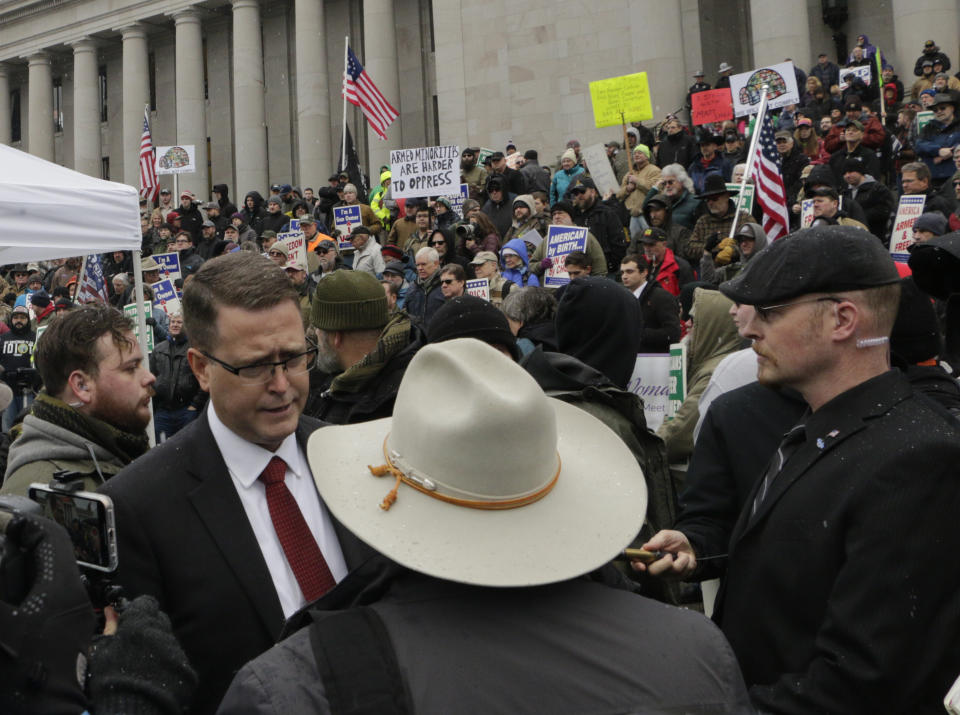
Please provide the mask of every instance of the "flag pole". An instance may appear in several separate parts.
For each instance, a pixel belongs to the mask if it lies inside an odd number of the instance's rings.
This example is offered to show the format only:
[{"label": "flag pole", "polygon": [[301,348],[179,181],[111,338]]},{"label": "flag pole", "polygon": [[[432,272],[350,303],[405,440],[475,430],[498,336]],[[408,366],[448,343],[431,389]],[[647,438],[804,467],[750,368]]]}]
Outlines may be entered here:
[{"label": "flag pole", "polygon": [[737,228],[737,221],[739,214],[745,188],[755,162],[757,144],[759,140],[759,136],[762,130],[762,122],[765,115],[767,102],[768,85],[763,85],[761,92],[761,100],[753,127],[747,158],[747,162],[738,193],[735,208],[735,213],[728,237],[733,238]]},{"label": "flag pole", "polygon": [[[148,361],[147,330],[153,328],[146,325],[146,315],[144,311],[144,287],[141,262],[142,258],[141,250],[137,249],[132,252],[134,281],[134,295],[137,309],[135,321],[137,328],[137,340],[143,356],[144,361]],[[148,403],[150,408],[150,420],[146,429],[148,438],[148,443],[150,447],[156,446],[156,437],[154,427],[152,400]]]},{"label": "flag pole", "polygon": [[86,273],[86,267],[89,254],[85,254],[82,259],[80,270],[78,274],[77,286],[74,294],[73,303],[80,305],[80,295]]},{"label": "flag pole", "polygon": [[[341,145],[341,160],[339,169],[345,170],[346,166],[346,123],[347,101],[346,95],[342,85],[343,107],[342,138]],[[344,77],[346,77],[348,61],[349,41],[349,35],[345,37],[344,64]]]}]

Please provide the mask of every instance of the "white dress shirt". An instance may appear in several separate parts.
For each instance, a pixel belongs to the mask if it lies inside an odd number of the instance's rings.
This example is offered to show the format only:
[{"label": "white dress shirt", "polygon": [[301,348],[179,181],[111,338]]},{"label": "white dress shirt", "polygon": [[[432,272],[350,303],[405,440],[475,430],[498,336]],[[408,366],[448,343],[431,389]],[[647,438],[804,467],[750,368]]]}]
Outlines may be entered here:
[{"label": "white dress shirt", "polygon": [[212,400],[208,406],[208,418],[212,434],[225,462],[262,553],[280,601],[286,619],[307,603],[285,555],[271,518],[265,492],[265,485],[258,479],[272,457],[279,456],[287,465],[285,484],[295,499],[318,545],[335,580],[339,582],[347,574],[347,567],[329,514],[319,498],[308,463],[293,433],[288,436],[274,454],[242,438],[223,424],[217,415]]}]

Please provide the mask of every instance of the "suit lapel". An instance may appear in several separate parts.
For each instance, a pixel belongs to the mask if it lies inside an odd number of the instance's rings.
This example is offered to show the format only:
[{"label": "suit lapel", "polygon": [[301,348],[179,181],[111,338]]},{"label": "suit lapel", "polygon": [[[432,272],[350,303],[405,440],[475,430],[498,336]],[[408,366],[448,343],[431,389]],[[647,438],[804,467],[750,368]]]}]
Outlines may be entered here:
[{"label": "suit lapel", "polygon": [[205,413],[198,420],[197,439],[206,448],[199,450],[190,471],[200,481],[188,496],[198,515],[218,547],[226,563],[235,575],[271,637],[277,638],[284,623],[284,616],[269,571],[263,558],[261,549],[251,528],[244,509],[209,427]]}]

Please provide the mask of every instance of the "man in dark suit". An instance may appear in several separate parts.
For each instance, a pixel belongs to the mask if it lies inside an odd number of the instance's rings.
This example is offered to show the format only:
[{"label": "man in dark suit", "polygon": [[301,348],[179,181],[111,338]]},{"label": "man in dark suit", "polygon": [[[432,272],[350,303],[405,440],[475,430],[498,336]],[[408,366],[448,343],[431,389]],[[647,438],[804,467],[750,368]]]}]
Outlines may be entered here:
[{"label": "man in dark suit", "polygon": [[211,260],[193,277],[183,293],[184,318],[192,346],[187,357],[202,389],[210,393],[209,409],[193,424],[122,471],[101,488],[115,503],[120,567],[117,579],[130,597],[146,593],[158,598],[200,679],[192,713],[213,712],[237,669],[276,642],[286,618],[327,591],[373,552],[331,517],[317,492],[304,453],[308,435],[323,423],[301,416],[309,390],[309,372],[317,350],[305,341],[297,295],[280,267],[254,254],[239,252]]},{"label": "man in dark suit", "polygon": [[[960,548],[960,532],[954,527],[960,504],[960,430],[953,418],[927,399],[915,395],[903,374],[889,368],[889,338],[898,306],[899,276],[889,256],[875,237],[852,227],[830,226],[810,229],[775,243],[721,290],[735,302],[741,335],[753,340],[760,384],[790,387],[801,394],[810,411],[790,430],[748,496],[731,536],[725,576],[714,615],[735,650],[754,704],[760,711],[783,713],[838,712],[935,713],[960,668],[960,572],[945,568]],[[682,572],[696,564],[696,554],[685,536],[678,531],[660,533],[644,547],[671,551],[656,568]]]}]

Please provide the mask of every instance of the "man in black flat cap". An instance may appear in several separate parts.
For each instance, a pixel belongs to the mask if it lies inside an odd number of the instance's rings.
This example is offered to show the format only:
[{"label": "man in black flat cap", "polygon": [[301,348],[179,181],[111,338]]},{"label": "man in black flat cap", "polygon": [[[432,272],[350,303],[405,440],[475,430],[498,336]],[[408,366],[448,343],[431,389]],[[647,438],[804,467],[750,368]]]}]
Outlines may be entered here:
[{"label": "man in black flat cap", "polygon": [[[762,712],[941,713],[942,699],[960,668],[960,571],[948,567],[960,547],[960,533],[955,524],[960,502],[960,430],[949,414],[913,392],[904,375],[890,368],[889,338],[898,308],[900,287],[897,270],[881,243],[864,231],[839,226],[806,229],[773,243],[720,290],[736,303],[734,310],[741,335],[754,341],[760,384],[793,388],[810,408],[785,437],[748,497],[730,539],[726,572],[713,615],[733,646],[756,707]],[[660,532],[643,547],[672,553],[649,567],[652,573],[690,574],[696,567],[696,555],[682,532]]]}]

